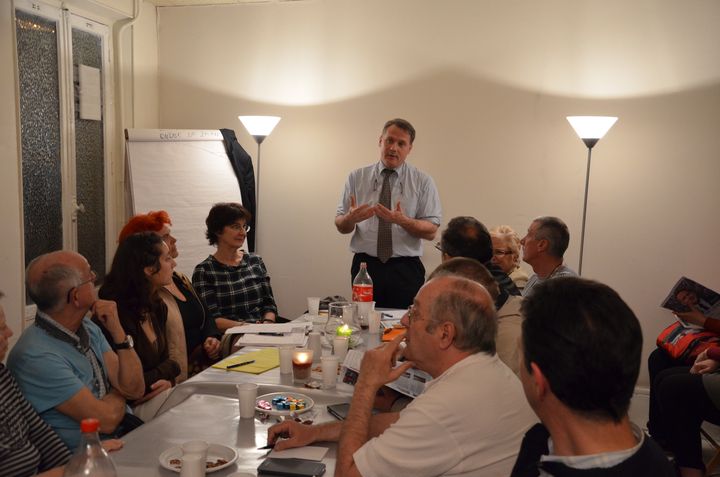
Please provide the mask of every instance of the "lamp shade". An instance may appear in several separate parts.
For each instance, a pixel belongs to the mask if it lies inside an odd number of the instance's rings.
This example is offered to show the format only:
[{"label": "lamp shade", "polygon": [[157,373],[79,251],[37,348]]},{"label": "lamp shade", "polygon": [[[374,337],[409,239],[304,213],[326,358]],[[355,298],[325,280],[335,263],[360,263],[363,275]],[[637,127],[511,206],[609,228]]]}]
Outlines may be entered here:
[{"label": "lamp shade", "polygon": [[238,118],[242,123],[250,135],[251,135],[257,138],[259,136],[263,138],[269,135],[273,130],[280,120],[282,118],[275,116],[238,116]]},{"label": "lamp shade", "polygon": [[617,121],[618,117],[598,116],[568,116],[567,119],[580,139],[601,139],[614,124]]}]

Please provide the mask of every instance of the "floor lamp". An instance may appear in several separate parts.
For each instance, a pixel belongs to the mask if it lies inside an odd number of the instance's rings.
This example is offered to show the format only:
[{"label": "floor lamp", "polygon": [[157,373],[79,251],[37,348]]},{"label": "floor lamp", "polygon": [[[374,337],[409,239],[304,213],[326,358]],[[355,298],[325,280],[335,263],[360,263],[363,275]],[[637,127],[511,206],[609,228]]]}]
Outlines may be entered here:
[{"label": "floor lamp", "polygon": [[267,136],[269,136],[281,118],[276,116],[238,116],[238,118],[249,133],[255,139],[258,148],[257,153],[257,165],[256,184],[255,189],[256,193],[255,214],[255,252],[257,253],[259,249],[259,227],[257,226],[259,219],[259,205],[260,183],[260,168],[261,144]]},{"label": "floor lamp", "polygon": [[578,274],[582,276],[582,265],[583,259],[587,204],[591,161],[591,153],[592,149],[597,143],[604,136],[617,120],[617,117],[598,116],[568,116],[567,119],[579,137],[585,144],[588,148],[587,165],[583,210],[580,252]]}]

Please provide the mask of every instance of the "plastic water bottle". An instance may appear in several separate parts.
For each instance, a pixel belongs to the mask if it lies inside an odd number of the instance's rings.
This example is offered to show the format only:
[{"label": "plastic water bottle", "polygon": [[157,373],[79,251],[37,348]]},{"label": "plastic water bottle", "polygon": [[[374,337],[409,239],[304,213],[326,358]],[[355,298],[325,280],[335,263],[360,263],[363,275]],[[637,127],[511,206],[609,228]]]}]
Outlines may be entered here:
[{"label": "plastic water bottle", "polygon": [[92,418],[82,420],[80,428],[82,433],[80,445],[65,467],[63,477],[72,477],[88,476],[97,477],[116,477],[117,473],[114,465],[108,454],[104,449],[101,444],[98,433],[99,427],[99,420]]},{"label": "plastic water bottle", "polygon": [[357,302],[369,302],[373,301],[373,282],[367,270],[367,266],[365,262],[361,262],[360,269],[353,281],[352,301]]}]

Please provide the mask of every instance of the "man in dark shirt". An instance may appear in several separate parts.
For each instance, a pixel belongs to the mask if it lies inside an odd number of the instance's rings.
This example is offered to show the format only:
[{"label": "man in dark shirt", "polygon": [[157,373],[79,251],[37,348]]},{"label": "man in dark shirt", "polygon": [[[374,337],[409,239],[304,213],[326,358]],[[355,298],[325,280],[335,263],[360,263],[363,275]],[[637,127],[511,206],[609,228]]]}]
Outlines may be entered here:
[{"label": "man in dark shirt", "polygon": [[674,470],[657,444],[629,420],[628,410],[639,371],[642,346],[642,332],[637,318],[616,292],[601,283],[574,277],[560,277],[537,285],[533,294],[523,302],[522,353],[520,376],[527,400],[541,421],[526,433],[511,477],[540,476],[675,476]]}]

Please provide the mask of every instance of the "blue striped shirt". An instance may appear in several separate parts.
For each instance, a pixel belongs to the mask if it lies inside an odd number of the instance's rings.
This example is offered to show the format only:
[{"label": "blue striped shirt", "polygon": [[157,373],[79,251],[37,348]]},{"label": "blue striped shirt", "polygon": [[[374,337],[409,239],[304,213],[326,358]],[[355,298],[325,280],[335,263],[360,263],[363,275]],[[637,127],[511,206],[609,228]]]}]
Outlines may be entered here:
[{"label": "blue striped shirt", "polygon": [[[399,201],[403,213],[410,218],[425,220],[440,226],[442,216],[441,203],[433,178],[409,164],[403,163],[390,178],[391,188],[391,202],[393,210]],[[372,165],[352,171],[346,182],[341,199],[336,211],[336,216],[344,215],[350,211],[350,197],[354,196],[358,205],[378,203],[383,180],[382,172],[384,165],[380,161]],[[379,219],[374,216],[356,225],[350,244],[351,251],[355,253],[365,253],[372,256],[377,256],[377,239]],[[392,223],[393,257],[420,257],[423,251],[422,239],[413,236],[398,225]]]}]

